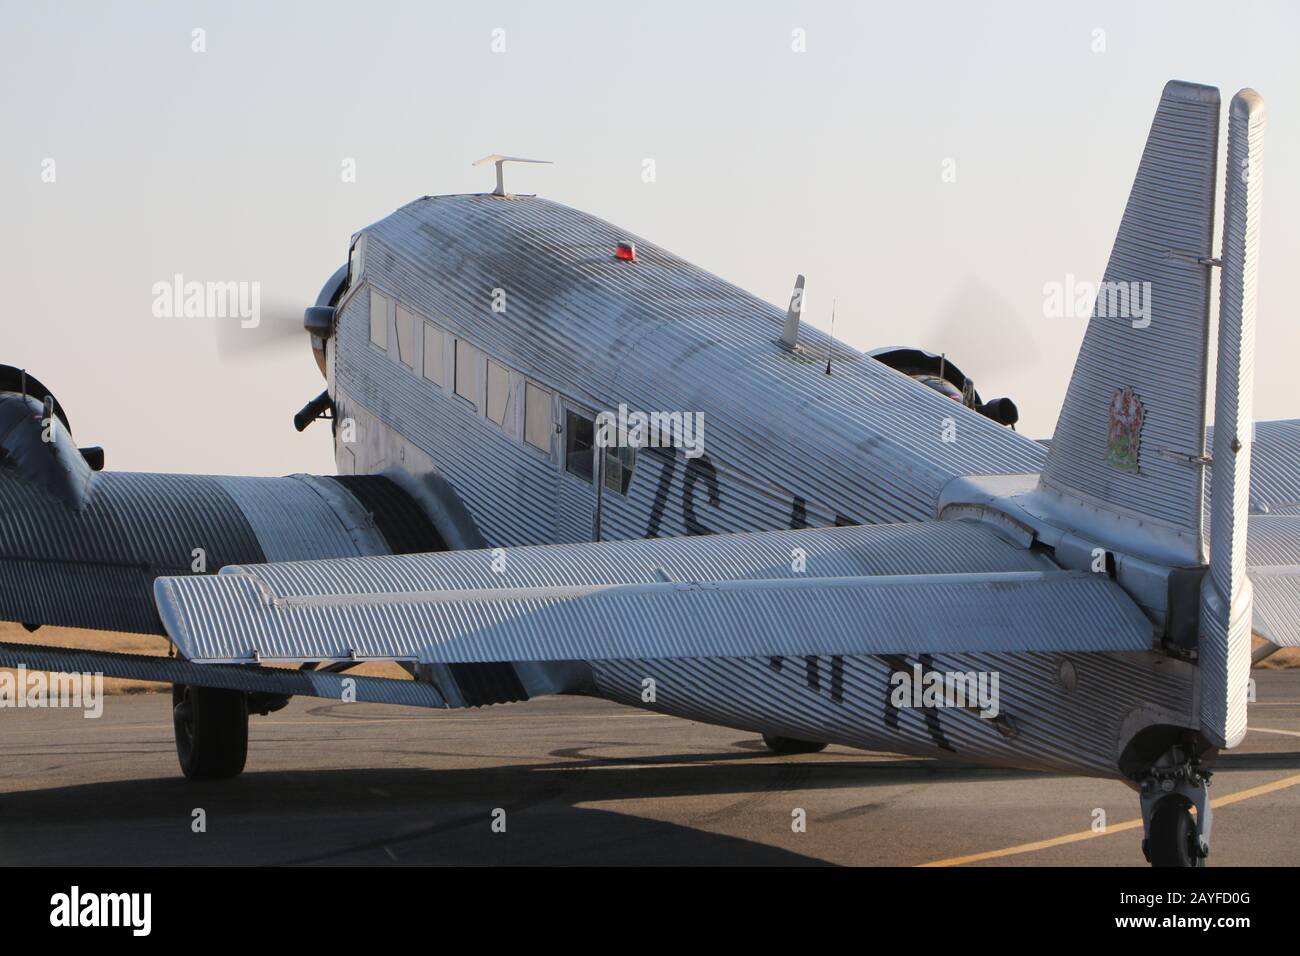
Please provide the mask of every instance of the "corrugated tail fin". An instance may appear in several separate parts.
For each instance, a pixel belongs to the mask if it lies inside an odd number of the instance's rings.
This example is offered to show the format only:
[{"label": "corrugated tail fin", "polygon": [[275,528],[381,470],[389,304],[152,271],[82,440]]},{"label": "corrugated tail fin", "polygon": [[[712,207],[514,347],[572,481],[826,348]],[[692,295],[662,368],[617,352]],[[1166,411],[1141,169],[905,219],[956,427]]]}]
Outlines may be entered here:
[{"label": "corrugated tail fin", "polygon": [[1210,520],[1210,571],[1202,583],[1199,658],[1201,677],[1200,720],[1203,733],[1216,745],[1231,747],[1240,741],[1246,732],[1248,679],[1251,659],[1252,588],[1246,572],[1253,412],[1252,401],[1259,226],[1262,180],[1263,100],[1251,89],[1240,91],[1231,101],[1225,182],[1217,376]]},{"label": "corrugated tail fin", "polygon": [[1159,542],[1159,551],[1171,564],[1203,563],[1202,499],[1208,329],[1216,163],[1220,99],[1216,88],[1171,81],[1163,91],[1060,415],[1039,486],[1071,505],[1129,522],[1140,521],[1143,535]]}]

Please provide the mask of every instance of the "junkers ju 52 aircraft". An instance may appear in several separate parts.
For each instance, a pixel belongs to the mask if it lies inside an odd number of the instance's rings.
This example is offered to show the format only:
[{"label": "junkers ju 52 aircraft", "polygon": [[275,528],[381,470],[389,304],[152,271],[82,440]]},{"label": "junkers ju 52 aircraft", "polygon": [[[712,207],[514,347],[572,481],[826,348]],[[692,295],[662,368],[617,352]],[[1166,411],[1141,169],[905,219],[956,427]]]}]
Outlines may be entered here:
[{"label": "junkers ju 52 aircraft", "polygon": [[[942,368],[895,369],[800,324],[800,293],[784,312],[605,221],[540,198],[507,195],[500,178],[491,194],[422,197],[361,231],[304,321],[328,387],[296,420],[330,419],[339,475],[262,478],[102,472],[102,451],[76,446],[62,406],[37,379],[9,369],[0,385],[0,619],[158,634],[174,643],[175,656],[154,658],[7,643],[0,664],[170,681],[180,764],[189,778],[233,777],[245,766],[248,718],[305,694],[373,701],[467,708],[547,694],[582,694],[760,733],[777,752],[820,749],[826,742],[968,762],[1121,778],[1139,793],[1148,859],[1155,865],[1200,865],[1210,848],[1208,784],[1215,755],[1245,735],[1253,632],[1275,646],[1300,644],[1300,421],[1251,423],[1263,105],[1250,89],[1230,101],[1220,255],[1213,238],[1220,97],[1215,88],[1172,81],[1161,98],[1105,275],[1106,287],[1149,282],[1150,322],[1093,312],[1050,446],[1014,433],[1008,403],[952,402],[966,381]],[[1211,274],[1220,271],[1215,427],[1206,439]],[[345,675],[358,661],[400,661],[414,680]],[[968,691],[986,675],[996,679],[994,700]],[[648,441],[647,421],[669,428],[673,441]],[[218,574],[192,574],[196,548]]]}]

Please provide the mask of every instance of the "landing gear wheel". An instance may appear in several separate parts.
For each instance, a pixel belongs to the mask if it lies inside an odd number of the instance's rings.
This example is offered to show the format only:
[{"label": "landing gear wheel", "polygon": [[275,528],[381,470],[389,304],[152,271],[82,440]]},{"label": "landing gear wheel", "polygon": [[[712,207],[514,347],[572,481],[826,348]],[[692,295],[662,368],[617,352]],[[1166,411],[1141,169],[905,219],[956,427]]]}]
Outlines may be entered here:
[{"label": "landing gear wheel", "polygon": [[777,754],[788,755],[820,752],[826,748],[827,744],[807,741],[786,737],[764,734],[762,738],[768,749]]},{"label": "landing gear wheel", "polygon": [[231,778],[242,772],[246,761],[248,737],[248,711],[246,694],[240,691],[174,684],[172,693],[174,729],[178,758],[185,777],[191,780],[210,780]]},{"label": "landing gear wheel", "polygon": [[1206,864],[1201,851],[1197,827],[1189,806],[1179,800],[1167,798],[1157,804],[1152,813],[1149,832],[1144,847],[1152,867],[1202,867]]}]

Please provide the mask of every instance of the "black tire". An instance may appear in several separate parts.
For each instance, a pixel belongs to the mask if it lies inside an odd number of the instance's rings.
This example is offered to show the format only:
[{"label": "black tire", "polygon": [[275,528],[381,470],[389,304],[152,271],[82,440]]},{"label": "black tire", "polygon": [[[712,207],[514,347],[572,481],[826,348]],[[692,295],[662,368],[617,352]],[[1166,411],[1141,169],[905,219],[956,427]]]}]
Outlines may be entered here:
[{"label": "black tire", "polygon": [[1195,821],[1188,806],[1179,800],[1166,798],[1160,801],[1153,810],[1147,844],[1150,863],[1154,867],[1204,867],[1204,858],[1199,851],[1199,838]]},{"label": "black tire", "polygon": [[786,755],[812,753],[820,752],[826,748],[827,744],[807,741],[792,738],[773,735],[763,734],[762,738],[768,749],[777,754]]},{"label": "black tire", "polygon": [[181,768],[186,778],[192,780],[211,780],[232,778],[242,772],[246,762],[248,738],[248,717],[247,698],[244,692],[186,685],[173,685],[173,718],[177,753]]}]

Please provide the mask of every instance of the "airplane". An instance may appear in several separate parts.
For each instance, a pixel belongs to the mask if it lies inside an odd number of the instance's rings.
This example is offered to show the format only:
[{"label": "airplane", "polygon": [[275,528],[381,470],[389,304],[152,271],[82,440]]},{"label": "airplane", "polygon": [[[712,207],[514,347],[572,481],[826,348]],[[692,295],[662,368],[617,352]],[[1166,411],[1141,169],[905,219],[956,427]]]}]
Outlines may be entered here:
[{"label": "airplane", "polygon": [[[910,348],[865,355],[802,322],[802,276],[785,311],[604,220],[541,198],[507,193],[499,154],[492,193],[421,197],[360,231],[302,322],[327,387],[294,418],[299,431],[322,419],[332,428],[337,474],[272,478],[111,472],[100,448],[76,445],[64,407],[38,379],[10,366],[0,370],[0,620],[155,634],[171,642],[171,657],[153,657],[15,643],[0,644],[0,664],[171,682],[178,761],[187,779],[233,778],[246,764],[249,715],[279,710],[294,695],[464,709],[552,694],[579,694],[757,733],[776,754],[817,752],[829,743],[969,763],[1119,779],[1138,794],[1147,860],[1155,866],[1203,866],[1211,845],[1210,779],[1216,756],[1245,736],[1251,656],[1300,643],[1300,422],[1251,420],[1264,107],[1252,89],[1229,102],[1221,251],[1215,256],[1214,216],[1221,103],[1217,88],[1173,80],[1163,90],[1105,273],[1104,289],[1149,282],[1149,321],[1112,314],[1097,300],[1051,442],[1016,433],[1014,402],[983,402],[948,358]],[[1220,273],[1214,428],[1207,430],[1212,274]],[[398,662],[411,680],[348,674],[363,661]]]}]

